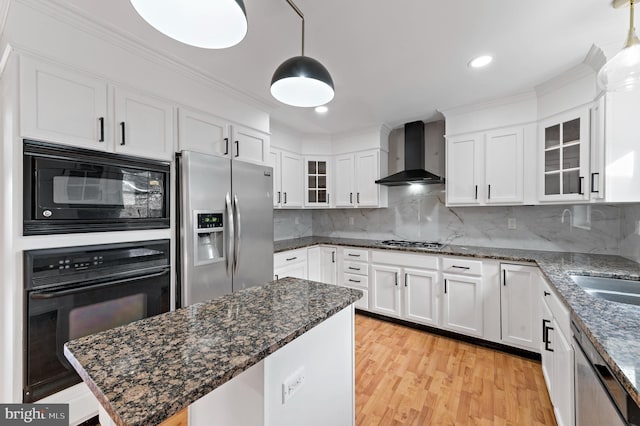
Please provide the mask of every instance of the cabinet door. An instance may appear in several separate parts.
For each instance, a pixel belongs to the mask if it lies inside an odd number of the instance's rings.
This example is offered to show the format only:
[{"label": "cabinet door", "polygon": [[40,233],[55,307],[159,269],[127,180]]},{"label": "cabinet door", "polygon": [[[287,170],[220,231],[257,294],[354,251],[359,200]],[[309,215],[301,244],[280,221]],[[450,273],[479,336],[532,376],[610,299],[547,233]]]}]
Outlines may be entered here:
[{"label": "cabinet door", "polygon": [[324,283],[331,284],[337,284],[337,252],[336,248],[332,247],[320,247],[320,281]]},{"label": "cabinet door", "polygon": [[303,158],[298,155],[283,151],[281,154],[281,176],[282,182],[281,186],[282,194],[282,207],[303,207],[304,191],[303,178],[304,174],[303,167]]},{"label": "cabinet door", "polygon": [[21,90],[20,103],[21,135],[25,137],[95,149],[107,150],[111,144],[111,135],[107,110],[107,85],[104,81],[47,64],[37,62],[27,57],[21,57],[20,92]]},{"label": "cabinet door", "polygon": [[401,269],[396,267],[376,265],[372,265],[371,268],[372,275],[371,280],[372,302],[371,309],[382,314],[398,317],[400,316],[400,295],[399,282]]},{"label": "cabinet door", "polygon": [[409,269],[404,269],[404,317],[408,320],[434,326],[439,326],[438,304],[439,300],[439,284],[437,272],[432,271]]},{"label": "cabinet door", "polygon": [[351,154],[337,156],[335,159],[335,207],[350,207],[354,206],[355,199],[354,188],[354,178],[355,174],[354,169],[354,155]]},{"label": "cabinet door", "polygon": [[190,150],[210,154],[227,157],[229,156],[230,143],[229,136],[229,126],[227,122],[220,118],[203,113],[181,108],[179,112],[179,146],[180,150]]},{"label": "cabinet door", "polygon": [[308,268],[306,260],[303,262],[297,262],[274,268],[274,279],[281,279],[286,277],[290,277],[304,279],[308,279]]},{"label": "cabinet door", "polygon": [[447,149],[446,153],[447,161],[447,172],[446,196],[448,205],[461,204],[479,204],[483,193],[483,189],[480,185],[481,172],[480,167],[481,163],[480,146],[482,139],[482,134],[467,135],[449,138],[447,141]]},{"label": "cabinet door", "polygon": [[486,192],[485,199],[486,204],[499,203],[522,203],[524,198],[524,163],[523,140],[523,128],[516,127],[486,133],[484,162],[485,178],[484,183]]},{"label": "cabinet door", "polygon": [[359,207],[379,207],[379,185],[375,184],[375,180],[379,179],[379,155],[378,151],[370,151],[355,154],[355,201]]},{"label": "cabinet door", "polygon": [[591,110],[591,129],[590,166],[589,193],[591,200],[601,200],[605,198],[605,122],[606,96],[601,96]]},{"label": "cabinet door", "polygon": [[559,201],[584,200],[588,199],[588,181],[587,183],[589,164],[589,110],[587,107],[559,115],[546,120],[540,123],[539,128],[541,157],[540,166],[540,177],[540,201]]},{"label": "cabinet door", "polygon": [[233,138],[233,146],[232,150],[234,159],[263,165],[267,163],[267,157],[270,147],[270,139],[268,135],[261,132],[238,125],[232,126]]},{"label": "cabinet door", "polygon": [[168,160],[172,160],[174,149],[173,140],[174,136],[173,123],[173,109],[172,105],[163,101],[123,89],[117,88],[115,94],[116,143],[115,150],[125,154]]},{"label": "cabinet door", "polygon": [[331,169],[331,160],[327,157],[314,157],[305,157],[305,206],[312,207],[329,207],[331,202],[331,196],[330,191],[332,178]]},{"label": "cabinet door", "polygon": [[444,283],[443,312],[443,327],[464,334],[483,337],[483,314],[482,291],[482,279],[448,274],[443,274]]},{"label": "cabinet door", "polygon": [[552,402],[554,406],[557,422],[559,426],[566,426],[574,424],[574,367],[573,348],[562,332],[558,325],[554,320],[554,335],[555,341],[553,342],[554,354],[554,390]]},{"label": "cabinet door", "polygon": [[282,177],[281,154],[280,150],[271,149],[269,153],[269,164],[273,169],[273,207],[281,207],[283,201],[282,196],[282,189],[281,185]]},{"label": "cabinet door", "polygon": [[539,296],[539,282],[536,268],[520,265],[501,264],[501,330],[503,342],[536,351],[540,350],[539,343],[540,339],[539,328],[540,321]]},{"label": "cabinet door", "polygon": [[543,298],[540,302],[542,318],[541,324],[542,336],[540,344],[542,371],[549,392],[550,398],[553,402],[555,392],[553,378],[555,376],[554,365],[554,353],[550,342],[556,341],[553,335],[554,332],[553,317],[551,310]]}]

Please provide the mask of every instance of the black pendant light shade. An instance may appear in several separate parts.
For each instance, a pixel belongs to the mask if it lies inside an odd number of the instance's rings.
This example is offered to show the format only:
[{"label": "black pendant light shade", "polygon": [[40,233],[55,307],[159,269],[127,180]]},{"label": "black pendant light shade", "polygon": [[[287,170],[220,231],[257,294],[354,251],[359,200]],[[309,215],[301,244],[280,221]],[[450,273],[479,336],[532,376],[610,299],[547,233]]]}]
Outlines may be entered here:
[{"label": "black pendant light shade", "polygon": [[282,63],[276,70],[273,75],[271,83],[271,93],[277,100],[290,105],[300,107],[313,107],[325,104],[332,100],[334,96],[334,84],[331,76],[327,69],[318,61],[308,56],[297,56],[289,59]]}]

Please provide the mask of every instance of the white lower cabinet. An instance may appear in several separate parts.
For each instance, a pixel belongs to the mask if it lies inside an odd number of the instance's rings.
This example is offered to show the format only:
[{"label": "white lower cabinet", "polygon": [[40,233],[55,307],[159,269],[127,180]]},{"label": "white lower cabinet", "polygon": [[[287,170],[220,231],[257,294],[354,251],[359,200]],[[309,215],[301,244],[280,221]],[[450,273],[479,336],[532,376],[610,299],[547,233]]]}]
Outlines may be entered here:
[{"label": "white lower cabinet", "polygon": [[372,303],[371,310],[378,313],[395,317],[400,317],[401,313],[401,302],[399,284],[401,268],[392,266],[371,264],[371,277]]},{"label": "white lower cabinet", "polygon": [[506,344],[538,352],[540,339],[539,328],[540,319],[539,298],[539,277],[538,268],[529,266],[512,264],[501,264],[501,284],[500,288],[501,310],[501,341]]},{"label": "white lower cabinet", "polygon": [[570,318],[569,312],[555,294],[543,280],[542,284],[541,297],[542,328],[541,351],[543,375],[545,379],[558,426],[573,426],[575,422],[574,401],[574,356],[573,349],[570,343],[571,333],[569,328]]},{"label": "white lower cabinet", "polygon": [[274,279],[278,280],[286,277],[290,277],[304,279],[308,279],[307,247],[302,249],[291,250],[274,254]]},{"label": "white lower cabinet", "polygon": [[311,280],[334,285],[337,283],[337,248],[328,246],[319,246],[308,248],[308,279]]},{"label": "white lower cabinet", "polygon": [[405,268],[403,281],[404,289],[404,304],[405,308],[404,317],[411,321],[434,326],[439,326],[439,315],[438,303],[439,283],[437,271],[432,271],[412,269]]},{"label": "white lower cabinet", "polygon": [[463,334],[481,337],[483,336],[483,310],[482,287],[482,278],[459,275],[447,274],[443,274],[444,287],[443,306],[443,314],[442,327]]}]

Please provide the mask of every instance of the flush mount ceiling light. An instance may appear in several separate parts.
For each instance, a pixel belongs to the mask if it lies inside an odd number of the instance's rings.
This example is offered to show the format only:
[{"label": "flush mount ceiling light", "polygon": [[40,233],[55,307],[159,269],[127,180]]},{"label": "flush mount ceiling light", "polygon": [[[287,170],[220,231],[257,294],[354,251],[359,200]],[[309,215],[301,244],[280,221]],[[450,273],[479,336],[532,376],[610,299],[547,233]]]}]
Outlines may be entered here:
[{"label": "flush mount ceiling light", "polygon": [[162,33],[176,40],[189,45],[202,48],[219,49],[230,47],[235,45],[242,41],[247,32],[247,19],[243,0],[130,0],[132,5],[138,14],[148,23]]},{"label": "flush mount ceiling light", "polygon": [[301,56],[292,57],[281,64],[274,72],[271,83],[271,93],[279,102],[298,107],[314,107],[325,104],[332,100],[335,94],[333,81],[328,71],[319,61],[304,55],[305,29],[305,23],[304,16],[298,7],[290,0],[285,0],[302,19],[302,51]]},{"label": "flush mount ceiling light", "polygon": [[488,55],[484,55],[475,58],[468,63],[469,67],[474,68],[479,68],[484,67],[488,65],[493,61],[493,57]]},{"label": "flush mount ceiling light", "polygon": [[630,7],[630,21],[627,39],[624,48],[619,52],[601,68],[598,74],[598,83],[600,87],[609,91],[625,91],[634,89],[640,87],[640,41],[635,33],[634,18],[634,6],[635,0],[615,0],[613,4],[615,8],[622,7],[629,3]]},{"label": "flush mount ceiling light", "polygon": [[322,106],[318,106],[315,108],[315,112],[322,114],[328,112],[328,107],[323,105]]}]

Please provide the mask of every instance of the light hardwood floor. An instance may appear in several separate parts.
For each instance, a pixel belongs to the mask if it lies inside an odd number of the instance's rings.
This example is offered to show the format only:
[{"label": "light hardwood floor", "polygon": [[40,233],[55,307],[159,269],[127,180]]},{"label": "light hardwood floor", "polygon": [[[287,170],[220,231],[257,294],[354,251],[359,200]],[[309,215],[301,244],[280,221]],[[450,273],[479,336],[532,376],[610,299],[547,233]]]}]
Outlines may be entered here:
[{"label": "light hardwood floor", "polygon": [[356,315],[355,325],[356,373],[356,424],[364,426],[383,425],[556,425],[555,420],[539,362],[466,343],[361,315]]}]

